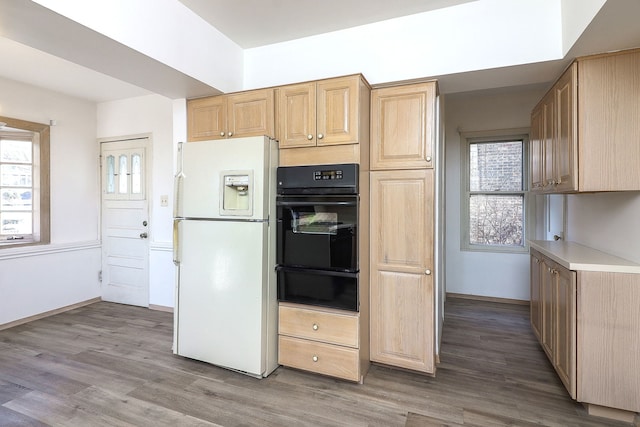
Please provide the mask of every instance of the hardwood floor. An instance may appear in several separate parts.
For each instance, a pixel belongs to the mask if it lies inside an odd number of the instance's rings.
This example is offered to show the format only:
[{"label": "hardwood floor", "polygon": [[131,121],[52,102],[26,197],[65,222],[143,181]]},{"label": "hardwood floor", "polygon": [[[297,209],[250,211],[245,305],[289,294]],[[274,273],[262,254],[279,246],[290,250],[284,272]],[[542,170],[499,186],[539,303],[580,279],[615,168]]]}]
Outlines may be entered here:
[{"label": "hardwood floor", "polygon": [[589,417],[581,406],[570,399],[536,341],[528,326],[528,307],[450,298],[447,303],[440,364],[435,378],[373,365],[362,386],[281,367],[266,379],[259,380],[172,354],[172,315],[166,312],[102,302],[5,330],[0,332],[0,426],[406,426],[415,427],[452,426],[630,426],[628,424]]}]

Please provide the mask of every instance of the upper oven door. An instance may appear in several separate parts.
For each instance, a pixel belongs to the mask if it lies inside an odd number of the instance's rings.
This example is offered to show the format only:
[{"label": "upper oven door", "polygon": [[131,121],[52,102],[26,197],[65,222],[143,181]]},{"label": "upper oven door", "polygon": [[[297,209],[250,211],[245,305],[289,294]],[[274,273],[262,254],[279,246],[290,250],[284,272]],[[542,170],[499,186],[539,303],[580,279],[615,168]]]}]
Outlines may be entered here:
[{"label": "upper oven door", "polygon": [[277,263],[281,266],[354,272],[358,272],[358,231],[357,227],[358,209],[358,195],[342,195],[340,196],[278,196],[277,201]]}]

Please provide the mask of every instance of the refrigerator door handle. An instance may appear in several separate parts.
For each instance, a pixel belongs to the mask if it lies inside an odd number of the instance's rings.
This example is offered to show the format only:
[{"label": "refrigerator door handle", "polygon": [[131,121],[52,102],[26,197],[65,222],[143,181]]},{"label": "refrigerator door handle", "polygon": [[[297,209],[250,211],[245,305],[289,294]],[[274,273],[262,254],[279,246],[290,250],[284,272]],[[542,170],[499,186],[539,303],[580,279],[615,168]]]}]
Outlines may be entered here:
[{"label": "refrigerator door handle", "polygon": [[184,182],[183,161],[183,142],[178,142],[177,159],[177,172],[174,178],[174,195],[173,218],[178,217],[182,215],[182,200],[181,200],[183,189]]},{"label": "refrigerator door handle", "polygon": [[179,224],[183,219],[174,219],[173,224],[173,261],[176,266],[179,266],[181,261],[180,261],[179,230]]}]

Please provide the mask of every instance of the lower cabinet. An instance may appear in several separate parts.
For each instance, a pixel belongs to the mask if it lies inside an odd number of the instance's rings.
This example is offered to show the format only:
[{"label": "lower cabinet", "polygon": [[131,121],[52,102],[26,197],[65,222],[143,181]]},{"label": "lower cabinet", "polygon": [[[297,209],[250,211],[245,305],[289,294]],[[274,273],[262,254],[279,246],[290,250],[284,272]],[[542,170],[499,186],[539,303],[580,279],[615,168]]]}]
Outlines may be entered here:
[{"label": "lower cabinet", "polygon": [[532,249],[531,256],[531,324],[545,352],[572,398],[576,399],[576,272],[567,269]]},{"label": "lower cabinet", "polygon": [[287,303],[279,303],[279,364],[300,369],[353,381],[361,382],[368,367],[368,361],[364,362],[360,350],[360,342],[359,313]]},{"label": "lower cabinet", "polygon": [[434,284],[432,272],[433,266],[433,169],[414,170],[371,171],[371,267],[370,299],[371,319],[371,361],[431,374],[435,373],[434,336]]},{"label": "lower cabinet", "polygon": [[[625,420],[633,419],[634,412],[640,412],[640,303],[640,274],[608,271],[570,270],[544,254],[531,248],[531,326],[541,345],[572,398],[584,404],[590,414]],[[575,264],[587,265],[583,259],[598,259],[602,254],[565,243],[559,253],[578,253],[580,258]],[[598,261],[588,268],[611,270],[624,264],[615,259],[611,265]],[[640,271],[640,266],[634,265],[630,269]]]}]

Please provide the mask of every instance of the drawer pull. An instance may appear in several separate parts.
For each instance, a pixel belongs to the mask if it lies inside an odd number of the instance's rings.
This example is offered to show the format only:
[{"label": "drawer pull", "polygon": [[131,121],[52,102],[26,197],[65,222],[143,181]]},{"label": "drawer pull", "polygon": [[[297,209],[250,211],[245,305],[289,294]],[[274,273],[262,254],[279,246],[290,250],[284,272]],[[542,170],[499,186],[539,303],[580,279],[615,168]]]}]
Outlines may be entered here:
[{"label": "drawer pull", "polygon": [[316,355],[315,354],[312,358],[313,362],[318,362],[318,356]]},{"label": "drawer pull", "polygon": [[313,330],[316,331],[320,328],[319,327],[318,324],[314,323],[312,327]]}]

